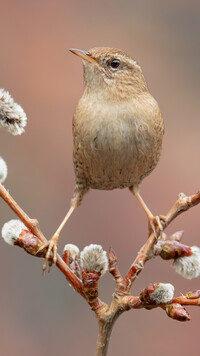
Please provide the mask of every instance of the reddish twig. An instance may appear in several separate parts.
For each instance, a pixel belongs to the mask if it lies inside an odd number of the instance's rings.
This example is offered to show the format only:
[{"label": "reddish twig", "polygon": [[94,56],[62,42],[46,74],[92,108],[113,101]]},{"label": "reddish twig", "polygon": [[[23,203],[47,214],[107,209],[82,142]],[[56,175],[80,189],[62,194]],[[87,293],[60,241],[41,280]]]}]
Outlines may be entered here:
[{"label": "reddish twig", "polygon": [[[144,308],[149,309],[160,307],[165,310],[168,316],[177,320],[184,321],[189,320],[189,317],[183,306],[188,305],[200,305],[199,291],[191,293],[191,299],[184,296],[175,298],[168,304],[163,304],[147,303],[141,300],[139,296],[130,296],[130,290],[131,286],[136,277],[142,270],[146,262],[154,256],[153,252],[153,248],[157,240],[155,234],[151,233],[148,239],[139,252],[136,258],[125,277],[122,279],[117,262],[117,258],[114,250],[110,249],[109,256],[109,266],[110,272],[114,277],[117,284],[117,288],[110,306],[100,300],[98,296],[98,275],[92,272],[85,276],[83,289],[83,283],[73,272],[58,254],[57,257],[57,266],[77,292],[85,298],[93,311],[95,312],[99,323],[99,329],[96,353],[97,356],[105,356],[107,352],[110,335],[114,324],[120,314],[127,310]],[[24,212],[2,185],[0,183],[0,195],[25,225],[32,234],[37,236],[44,245],[47,241],[41,231],[37,219],[30,219],[28,215]],[[162,221],[163,230],[181,213],[200,203],[200,191],[197,194],[187,197],[183,193],[179,194],[178,199]],[[42,254],[40,257],[44,257]]]},{"label": "reddish twig", "polygon": [[[147,304],[141,301],[139,296],[126,296],[128,297],[124,297],[123,302],[124,304],[129,306],[130,309],[141,309],[143,308],[154,309],[158,307],[164,307],[164,304]],[[177,303],[183,306],[199,306],[200,304],[200,298],[192,299],[188,299],[184,296],[178,296],[180,297],[173,298],[171,301],[171,303]]]},{"label": "reddish twig", "polygon": [[110,248],[108,256],[109,264],[109,272],[112,274],[115,279],[116,283],[118,284],[122,281],[122,277],[120,273],[118,265],[117,258],[115,251],[114,252],[113,248]]},{"label": "reddish twig", "polygon": [[[17,203],[8,192],[1,183],[0,185],[0,195],[2,198],[10,207],[25,225],[28,229],[30,231],[41,240],[44,245],[47,241],[47,240],[44,236],[41,231],[37,220],[29,218],[29,217]],[[79,294],[81,294],[84,298],[84,295],[82,289],[82,284],[80,280],[70,269],[64,262],[61,257],[57,254],[57,260],[56,265],[65,276],[69,282]]]},{"label": "reddish twig", "polygon": [[165,228],[178,216],[182,213],[195,206],[200,203],[200,191],[199,191],[195,194],[190,196],[186,196],[184,193],[180,193],[177,200],[165,217],[165,224],[164,228]]},{"label": "reddish twig", "polygon": [[200,298],[193,299],[189,299],[184,296],[180,296],[178,297],[173,299],[172,302],[173,303],[178,303],[182,305],[193,306],[199,306],[200,304]]},{"label": "reddish twig", "polygon": [[[132,284],[136,277],[142,270],[146,262],[153,257],[152,251],[154,246],[157,241],[157,239],[154,233],[151,233],[148,239],[139,252],[135,260],[131,266],[122,283],[125,287],[131,288]],[[177,200],[164,218],[162,218],[163,230],[174,220],[177,216],[186,211],[190,208],[200,203],[200,190],[195,194],[187,197],[184,193],[180,193]]]}]

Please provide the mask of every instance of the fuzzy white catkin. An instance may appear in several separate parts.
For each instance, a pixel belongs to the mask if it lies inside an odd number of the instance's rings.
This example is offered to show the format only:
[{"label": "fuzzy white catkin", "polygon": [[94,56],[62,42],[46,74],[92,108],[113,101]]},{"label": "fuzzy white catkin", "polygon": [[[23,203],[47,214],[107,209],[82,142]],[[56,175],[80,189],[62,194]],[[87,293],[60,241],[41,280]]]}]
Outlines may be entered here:
[{"label": "fuzzy white catkin", "polygon": [[191,247],[193,255],[189,256],[181,257],[174,260],[173,265],[173,267],[177,273],[181,275],[185,278],[187,279],[191,279],[196,278],[200,276],[200,248],[196,246],[193,246]]},{"label": "fuzzy white catkin", "polygon": [[67,250],[69,250],[71,254],[71,256],[73,260],[79,256],[80,251],[78,247],[76,245],[72,244],[66,244],[64,247],[63,252]]},{"label": "fuzzy white catkin", "polygon": [[5,89],[0,89],[0,126],[7,128],[7,129],[11,134],[15,135],[19,135],[23,133],[27,122],[27,118],[25,113],[23,109],[19,104],[15,103],[9,92],[4,90]]},{"label": "fuzzy white catkin", "polygon": [[27,230],[27,228],[23,223],[21,220],[16,219],[12,219],[3,225],[2,232],[1,230],[2,237],[7,244],[13,245],[14,243],[18,238],[23,228]]},{"label": "fuzzy white catkin", "polygon": [[89,272],[89,271],[93,271],[100,272],[102,276],[108,269],[108,260],[106,251],[103,250],[102,246],[94,244],[90,244],[89,246],[86,246],[80,254],[81,264],[84,269]]},{"label": "fuzzy white catkin", "polygon": [[154,292],[150,294],[150,296],[151,300],[157,304],[168,303],[173,299],[174,295],[174,287],[172,284],[166,283],[159,283],[159,284],[156,288]]},{"label": "fuzzy white catkin", "polygon": [[7,176],[7,167],[6,163],[2,157],[0,157],[0,183],[3,183],[5,180]]}]

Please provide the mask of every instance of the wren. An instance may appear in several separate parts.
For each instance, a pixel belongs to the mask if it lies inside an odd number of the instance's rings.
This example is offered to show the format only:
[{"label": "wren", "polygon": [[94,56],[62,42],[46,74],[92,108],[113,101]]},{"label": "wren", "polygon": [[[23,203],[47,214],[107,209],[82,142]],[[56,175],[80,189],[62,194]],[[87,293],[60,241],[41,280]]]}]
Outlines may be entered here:
[{"label": "wren", "polygon": [[151,229],[156,233],[156,229],[161,233],[162,225],[158,217],[154,217],[139,194],[140,183],[154,169],[158,162],[161,153],[164,130],[164,124],[158,104],[149,91],[140,66],[128,55],[122,50],[111,48],[99,47],[88,50],[88,52],[76,49],[69,50],[82,59],[84,72],[84,92],[76,108],[73,119],[73,157],[75,176],[75,187],[70,209],[49,243],[44,269],[52,251],[54,263],[56,261],[58,237],[63,227],[73,212],[80,204],[85,194],[89,189],[110,190],[118,188],[129,188],[141,203],[148,217]]}]

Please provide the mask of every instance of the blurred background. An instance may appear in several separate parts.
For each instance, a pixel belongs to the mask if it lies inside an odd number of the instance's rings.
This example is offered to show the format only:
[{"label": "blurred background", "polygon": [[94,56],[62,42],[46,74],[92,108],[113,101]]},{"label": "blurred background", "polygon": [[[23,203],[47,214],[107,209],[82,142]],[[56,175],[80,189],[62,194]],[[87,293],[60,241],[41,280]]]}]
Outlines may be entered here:
[{"label": "blurred background", "polygon": [[[24,109],[28,117],[28,123],[25,134],[16,138],[2,128],[0,132],[0,155],[7,161],[8,175],[5,186],[30,217],[35,217],[39,220],[41,228],[47,239],[52,236],[68,209],[74,186],[74,177],[72,159],[72,138],[71,121],[76,104],[83,92],[82,65],[80,60],[67,50],[72,47],[86,50],[95,46],[109,46],[123,49],[136,59],[142,67],[151,92],[158,101],[165,120],[165,134],[162,156],[158,165],[151,175],[144,180],[141,189],[143,198],[155,214],[165,214],[175,201],[178,193],[193,194],[200,188],[200,143],[199,139],[200,125],[199,85],[200,39],[200,3],[196,0],[169,0],[165,1],[153,0],[109,0],[105,1],[49,0],[36,1],[30,0],[1,0],[0,25],[0,87],[5,88]],[[17,356],[22,354],[35,355],[94,355],[97,331],[95,316],[83,299],[69,286],[64,277],[54,266],[43,278],[41,272],[43,261],[28,255],[20,249],[8,246],[1,240],[0,245],[0,354]],[[91,243],[101,244],[106,251],[112,246],[117,254],[121,271],[124,275],[147,237],[147,217],[137,201],[126,189],[107,192],[90,190],[80,208],[75,212],[62,232],[59,245],[60,253],[65,243],[76,243],[80,249]],[[154,355],[187,355],[199,351],[199,340],[195,331],[199,329],[200,310],[188,307],[192,320],[187,323],[179,323],[170,319],[159,309],[150,311],[142,310],[124,313],[115,325],[110,344],[108,355]],[[175,287],[175,296],[200,288],[198,279],[188,281],[174,272],[170,262],[164,262],[159,257],[147,264],[143,272],[133,286],[132,293],[136,295],[151,282],[171,282]],[[168,234],[185,229],[183,242],[190,245],[200,245],[200,207],[198,206],[178,218],[167,230]],[[100,282],[100,297],[109,304],[115,287],[112,277],[107,273]],[[15,216],[4,202],[0,200],[0,226]]]}]

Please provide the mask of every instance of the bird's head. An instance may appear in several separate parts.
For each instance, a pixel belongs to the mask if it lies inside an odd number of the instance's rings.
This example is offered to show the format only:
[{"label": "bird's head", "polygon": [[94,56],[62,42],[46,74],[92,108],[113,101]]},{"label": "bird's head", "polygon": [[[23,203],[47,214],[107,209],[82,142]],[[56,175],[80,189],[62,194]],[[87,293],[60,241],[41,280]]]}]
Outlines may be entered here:
[{"label": "bird's head", "polygon": [[86,51],[71,48],[70,51],[79,56],[83,60],[84,70],[84,81],[86,90],[95,92],[98,91],[102,91],[106,94],[118,96],[126,98],[131,95],[138,94],[148,90],[141,68],[132,58],[123,51],[115,48],[100,47],[96,47]]}]

